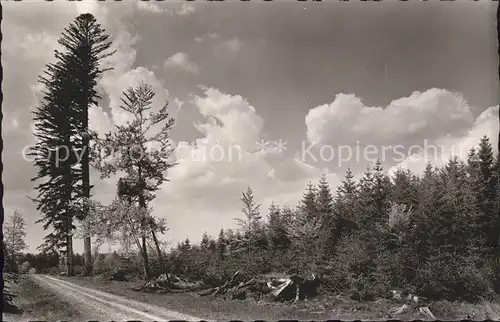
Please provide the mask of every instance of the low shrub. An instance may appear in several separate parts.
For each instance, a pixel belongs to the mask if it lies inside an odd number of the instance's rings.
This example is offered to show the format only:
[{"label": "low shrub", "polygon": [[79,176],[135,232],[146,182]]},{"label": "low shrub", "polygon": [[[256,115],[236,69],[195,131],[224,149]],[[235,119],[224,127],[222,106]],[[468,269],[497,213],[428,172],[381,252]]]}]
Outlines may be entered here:
[{"label": "low shrub", "polygon": [[472,263],[466,260],[458,258],[459,259],[427,261],[417,273],[415,284],[421,295],[434,300],[445,299],[453,301],[460,300],[470,302],[477,302],[493,296],[493,291],[492,284],[484,270],[480,270]]}]

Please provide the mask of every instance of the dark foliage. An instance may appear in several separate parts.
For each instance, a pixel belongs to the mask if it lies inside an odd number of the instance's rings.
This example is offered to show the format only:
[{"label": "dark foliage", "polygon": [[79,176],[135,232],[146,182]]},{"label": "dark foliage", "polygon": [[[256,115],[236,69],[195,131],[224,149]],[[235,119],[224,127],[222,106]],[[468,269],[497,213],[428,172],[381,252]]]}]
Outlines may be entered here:
[{"label": "dark foliage", "polygon": [[309,184],[298,206],[294,209],[274,204],[269,208],[266,222],[261,222],[259,209],[254,200],[251,188],[243,194],[245,220],[239,220],[241,230],[221,230],[216,240],[204,233],[201,245],[193,245],[187,240],[179,245],[169,256],[168,261],[172,273],[195,279],[201,279],[211,285],[221,285],[238,270],[249,278],[271,272],[309,274],[314,272],[321,282],[320,292],[342,292],[357,300],[371,300],[389,295],[389,289],[400,288],[431,299],[441,299],[473,301],[491,297],[500,291],[499,236],[500,219],[499,208],[499,156],[494,156],[488,138],[483,137],[477,150],[471,150],[467,162],[452,158],[441,168],[434,168],[429,164],[422,175],[418,176],[407,170],[399,170],[391,177],[384,173],[380,162],[376,162],[357,183],[349,170],[334,196],[330,191],[325,174],[321,177],[317,187]]}]

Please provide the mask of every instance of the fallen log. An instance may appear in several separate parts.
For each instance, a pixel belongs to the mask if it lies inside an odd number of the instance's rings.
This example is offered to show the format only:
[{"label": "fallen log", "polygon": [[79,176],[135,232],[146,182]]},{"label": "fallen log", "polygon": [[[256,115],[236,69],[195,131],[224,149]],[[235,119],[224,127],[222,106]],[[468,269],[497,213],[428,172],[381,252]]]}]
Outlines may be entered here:
[{"label": "fallen log", "polygon": [[118,268],[115,268],[110,276],[109,276],[108,280],[121,281],[127,281],[126,272],[120,267],[116,267]]},{"label": "fallen log", "polygon": [[213,295],[215,295],[226,293],[229,288],[236,286],[233,284],[236,283],[238,277],[240,273],[240,271],[238,271],[233,274],[233,276],[221,286],[216,287],[205,290],[197,294],[200,296]]},{"label": "fallen log", "polygon": [[160,284],[153,280],[149,280],[151,281],[146,281],[145,284],[136,288],[133,288],[134,291],[149,292],[171,292],[171,290],[170,288],[161,286]]},{"label": "fallen log", "polygon": [[429,307],[419,307],[419,311],[426,316],[433,320],[437,320],[436,318],[430,310]]},{"label": "fallen log", "polygon": [[234,286],[236,285],[232,285],[236,282],[236,279],[240,273],[240,271],[238,271],[234,273],[230,280],[216,290],[213,294],[214,295],[216,295],[227,291],[230,287]]},{"label": "fallen log", "polygon": [[199,292],[198,291],[198,296],[203,296],[212,295],[215,291],[218,288],[211,288],[209,289],[203,290]]},{"label": "fallen log", "polygon": [[402,306],[394,312],[395,315],[399,315],[407,312],[410,310],[410,306],[406,304],[402,304],[404,305]]},{"label": "fallen log", "polygon": [[418,310],[422,314],[426,317],[436,321],[435,317],[427,305],[427,299],[424,297],[400,290],[391,290],[392,295],[392,299],[400,303],[404,303],[402,307],[401,307],[393,313],[396,315],[402,314],[412,309]]},{"label": "fallen log", "polygon": [[275,298],[278,298],[282,294],[284,290],[288,288],[293,282],[291,279],[289,279],[287,280],[279,286],[274,289],[271,293]]}]

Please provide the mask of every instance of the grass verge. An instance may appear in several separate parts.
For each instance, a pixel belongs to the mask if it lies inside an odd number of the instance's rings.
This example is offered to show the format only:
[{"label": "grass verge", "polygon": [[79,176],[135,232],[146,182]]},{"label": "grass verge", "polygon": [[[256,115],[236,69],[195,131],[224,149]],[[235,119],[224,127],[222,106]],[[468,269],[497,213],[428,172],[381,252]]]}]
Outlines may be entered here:
[{"label": "grass verge", "polygon": [[50,291],[42,287],[34,281],[28,276],[19,276],[17,280],[9,279],[5,279],[5,283],[9,290],[14,296],[11,302],[11,310],[3,312],[3,321],[25,321],[32,320],[47,321],[76,320],[82,318],[80,313],[69,305],[69,303],[58,297]]}]

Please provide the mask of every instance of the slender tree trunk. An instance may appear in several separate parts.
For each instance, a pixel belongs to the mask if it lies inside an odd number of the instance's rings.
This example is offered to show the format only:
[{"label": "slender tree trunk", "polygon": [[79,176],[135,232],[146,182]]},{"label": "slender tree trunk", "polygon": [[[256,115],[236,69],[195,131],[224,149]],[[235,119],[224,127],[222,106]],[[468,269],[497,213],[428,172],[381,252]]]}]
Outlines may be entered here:
[{"label": "slender tree trunk", "polygon": [[72,239],[72,235],[68,235],[67,238],[67,243],[66,262],[66,268],[67,276],[72,276],[74,275],[73,264],[73,250]]},{"label": "slender tree trunk", "polygon": [[[150,278],[149,262],[148,258],[147,243],[147,239],[145,235],[142,235],[142,249],[143,253],[144,269],[144,277],[147,282]],[[143,219],[142,226],[142,231],[145,231],[146,226],[145,219]]]},{"label": "slender tree trunk", "polygon": [[13,224],[11,236],[11,248],[12,246],[11,255],[11,259],[10,257],[11,265],[12,265],[11,270],[16,273],[18,272],[17,267],[15,260],[15,251],[14,247],[15,237],[15,221]]},{"label": "slender tree trunk", "polygon": [[59,251],[58,264],[59,262],[59,269],[62,270],[64,268],[66,271],[66,259],[65,252],[61,251]]},{"label": "slender tree trunk", "polygon": [[91,238],[89,237],[85,237],[84,240],[84,275],[86,276],[90,276],[92,272],[92,265],[91,246]]},{"label": "slender tree trunk", "polygon": [[143,265],[143,270],[144,278],[146,282],[149,281],[150,277],[148,266],[146,263],[148,262],[147,251],[145,251],[145,246],[144,248],[141,244],[141,242],[138,238],[134,238],[138,249],[141,256],[142,256],[144,267]]},{"label": "slender tree trunk", "polygon": [[[89,85],[87,81],[83,86],[83,94],[80,108],[84,114],[83,121],[82,146],[83,150],[82,161],[82,179],[83,197],[90,201],[90,179],[89,156],[89,145],[88,122],[88,101]],[[89,277],[92,273],[92,266],[91,243],[91,236],[84,236],[84,275]],[[86,217],[89,215],[89,208],[86,202],[83,210]]]},{"label": "slender tree trunk", "polygon": [[[149,264],[147,248],[147,239],[145,235],[146,234],[142,234],[142,247],[143,251],[144,269],[144,277],[147,282],[150,278]],[[144,197],[142,193],[142,191],[139,196],[139,204],[140,208],[144,211],[146,210],[146,205]],[[141,233],[145,232],[147,227],[147,221],[146,215],[144,212],[141,224],[142,231]]]},{"label": "slender tree trunk", "polygon": [[164,272],[165,268],[163,258],[163,256],[160,248],[159,243],[154,230],[152,228],[151,231],[153,239],[158,255],[159,264],[160,268],[160,273],[166,273]]},{"label": "slender tree trunk", "polygon": [[[90,186],[89,177],[90,173],[89,168],[89,150],[88,152],[89,139],[87,135],[84,135],[83,146],[84,149],[82,158],[83,194],[85,198],[90,199]],[[92,272],[92,267],[91,244],[91,236],[84,236],[84,276],[90,276]],[[84,212],[88,217],[89,209],[88,204],[85,204],[84,208]]]},{"label": "slender tree trunk", "polygon": [[150,277],[149,264],[147,249],[147,244],[146,237],[144,236],[142,236],[142,245],[143,251],[144,269],[144,276],[146,281],[149,281]]},{"label": "slender tree trunk", "polygon": [[139,186],[139,206],[143,212],[143,215],[141,223],[142,233],[143,258],[144,260],[144,273],[146,281],[148,281],[150,277],[149,265],[147,249],[147,239],[144,233],[146,230],[148,225],[146,215],[146,211],[147,207],[146,202],[144,195],[144,191],[145,187],[143,186],[142,169],[140,163],[138,166],[138,179],[137,183]]},{"label": "slender tree trunk", "polygon": [[16,273],[18,272],[18,264],[17,266],[15,251],[12,251],[11,260],[11,266],[12,264],[11,270]]}]

